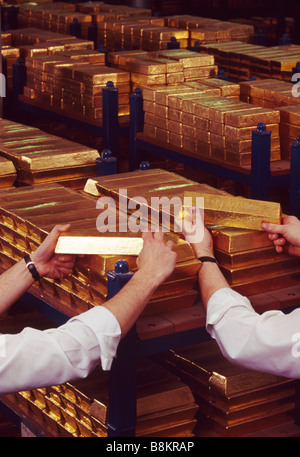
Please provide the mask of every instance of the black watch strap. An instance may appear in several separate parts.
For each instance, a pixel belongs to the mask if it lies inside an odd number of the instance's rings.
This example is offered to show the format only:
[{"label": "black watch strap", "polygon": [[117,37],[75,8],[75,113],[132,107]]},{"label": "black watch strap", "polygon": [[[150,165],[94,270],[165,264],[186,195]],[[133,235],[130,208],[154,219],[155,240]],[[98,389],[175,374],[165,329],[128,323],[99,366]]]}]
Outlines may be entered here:
[{"label": "black watch strap", "polygon": [[28,269],[32,276],[35,281],[38,281],[40,278],[40,276],[36,268],[29,255],[27,253],[24,258],[24,260]]},{"label": "black watch strap", "polygon": [[199,257],[198,260],[200,260],[202,262],[210,262],[218,264],[217,258],[216,260],[214,257],[204,256],[203,257]]}]

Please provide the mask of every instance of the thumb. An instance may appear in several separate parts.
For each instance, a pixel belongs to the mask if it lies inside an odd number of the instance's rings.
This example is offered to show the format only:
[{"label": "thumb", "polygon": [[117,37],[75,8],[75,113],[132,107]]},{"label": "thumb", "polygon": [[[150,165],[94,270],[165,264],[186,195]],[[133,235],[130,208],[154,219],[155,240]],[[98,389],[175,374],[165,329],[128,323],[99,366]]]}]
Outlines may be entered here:
[{"label": "thumb", "polygon": [[70,230],[69,229],[71,225],[69,224],[62,224],[60,225],[56,225],[51,231],[45,239],[43,243],[44,247],[48,247],[50,246],[55,247],[56,244],[60,235],[64,232],[68,230]]},{"label": "thumb", "polygon": [[269,233],[278,234],[283,234],[285,231],[285,229],[283,225],[268,223],[262,223],[262,229]]}]

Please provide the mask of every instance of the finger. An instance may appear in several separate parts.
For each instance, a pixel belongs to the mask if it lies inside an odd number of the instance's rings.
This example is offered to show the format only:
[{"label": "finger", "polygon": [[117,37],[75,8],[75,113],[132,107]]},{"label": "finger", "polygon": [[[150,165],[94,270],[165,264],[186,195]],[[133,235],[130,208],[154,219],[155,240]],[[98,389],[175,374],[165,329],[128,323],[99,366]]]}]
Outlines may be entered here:
[{"label": "finger", "polygon": [[155,240],[159,241],[163,241],[164,237],[164,233],[160,230],[161,231],[154,232],[154,235],[153,236]]},{"label": "finger", "polygon": [[274,241],[274,245],[278,246],[282,246],[286,244],[286,240],[283,238],[278,238],[278,239]]},{"label": "finger", "polygon": [[58,239],[61,234],[62,233],[68,230],[71,226],[70,224],[67,224],[63,225],[56,225],[51,231],[44,241],[45,244],[50,245],[54,244],[56,245]]},{"label": "finger", "polygon": [[73,262],[74,264],[75,260],[75,256],[71,255],[57,255],[55,258],[56,261],[64,263],[65,262]]},{"label": "finger", "polygon": [[61,268],[73,270],[75,263],[73,262],[66,262],[62,263],[57,261],[55,263],[55,267],[59,269],[63,269]]},{"label": "finger", "polygon": [[170,240],[169,239],[166,243],[166,247],[167,245],[171,250],[173,248],[174,244],[174,242]]},{"label": "finger", "polygon": [[267,232],[277,234],[283,234],[285,230],[284,226],[283,225],[268,223],[262,223],[262,229],[266,231]]},{"label": "finger", "polygon": [[144,242],[144,243],[153,239],[153,235],[152,235],[151,231],[147,231],[142,233],[142,238]]},{"label": "finger", "polygon": [[268,238],[272,241],[273,241],[279,238],[279,235],[277,234],[268,234]]},{"label": "finger", "polygon": [[72,273],[72,269],[66,268],[58,268],[57,270],[60,277],[62,276],[63,277],[70,275]]},{"label": "finger", "polygon": [[276,252],[278,253],[282,253],[284,250],[284,248],[280,246],[276,246]]}]

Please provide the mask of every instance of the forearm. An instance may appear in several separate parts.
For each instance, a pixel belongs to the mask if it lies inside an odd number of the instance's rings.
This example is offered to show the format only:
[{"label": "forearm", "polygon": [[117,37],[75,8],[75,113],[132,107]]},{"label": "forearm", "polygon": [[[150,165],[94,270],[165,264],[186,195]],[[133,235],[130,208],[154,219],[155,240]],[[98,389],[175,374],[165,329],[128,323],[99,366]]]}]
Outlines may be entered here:
[{"label": "forearm", "polygon": [[118,294],[103,305],[112,312],[118,321],[121,328],[122,337],[130,330],[146,306],[158,286],[157,281],[151,276],[144,274],[142,270],[138,270],[129,281],[121,290]]},{"label": "forearm", "polygon": [[1,298],[0,303],[0,315],[2,314],[19,299],[34,282],[33,278],[27,267],[24,260],[21,260],[12,267],[3,273],[0,277],[0,294]]}]

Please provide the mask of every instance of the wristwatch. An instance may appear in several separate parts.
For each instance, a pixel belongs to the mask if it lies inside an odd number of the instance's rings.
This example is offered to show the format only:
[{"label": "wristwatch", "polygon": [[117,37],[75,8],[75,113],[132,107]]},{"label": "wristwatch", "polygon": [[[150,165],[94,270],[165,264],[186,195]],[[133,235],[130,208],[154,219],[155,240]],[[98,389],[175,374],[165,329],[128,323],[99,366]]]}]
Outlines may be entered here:
[{"label": "wristwatch", "polygon": [[24,260],[28,269],[32,276],[35,281],[38,281],[40,278],[40,276],[36,268],[29,255],[27,253],[24,258]]},{"label": "wristwatch", "polygon": [[198,260],[200,260],[202,262],[210,262],[218,264],[218,262],[216,258],[207,256],[202,256],[204,257],[199,257]]}]

